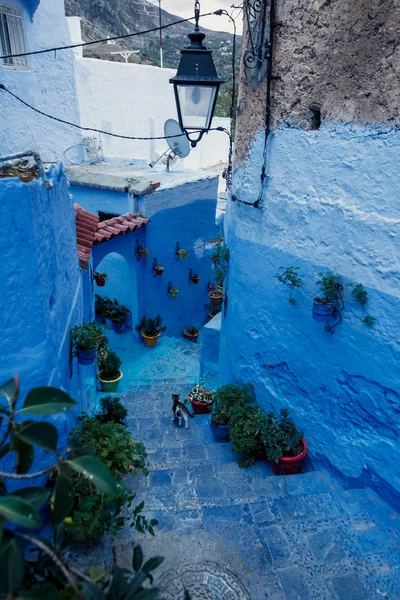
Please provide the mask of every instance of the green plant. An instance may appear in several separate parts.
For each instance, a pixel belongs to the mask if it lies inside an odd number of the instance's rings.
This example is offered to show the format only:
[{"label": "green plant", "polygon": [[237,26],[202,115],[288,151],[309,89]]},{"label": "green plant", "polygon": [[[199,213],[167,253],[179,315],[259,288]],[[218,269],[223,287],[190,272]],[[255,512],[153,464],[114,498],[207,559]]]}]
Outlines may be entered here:
[{"label": "green plant", "polygon": [[338,288],[341,284],[341,280],[340,277],[329,271],[324,273],[322,272],[318,273],[317,284],[319,287],[322,294],[322,298],[317,298],[318,301],[323,304],[335,302],[338,300]]},{"label": "green plant", "polygon": [[96,271],[95,273],[94,271],[94,279],[105,279],[107,278],[107,274],[105,273],[101,273]]},{"label": "green plant", "polygon": [[244,405],[251,402],[255,399],[253,386],[250,384],[228,384],[218,389],[215,393],[215,399],[213,409],[211,416],[211,421],[212,425],[228,425],[230,418],[230,412],[233,407],[240,405]]},{"label": "green plant", "polygon": [[104,335],[104,327],[96,322],[92,322],[77,326],[75,326],[70,332],[70,338],[73,345],[75,354],[80,351],[84,352],[87,354],[95,348],[97,348]]},{"label": "green plant", "polygon": [[110,396],[106,396],[101,399],[101,412],[95,416],[101,423],[114,422],[119,424],[126,425],[126,420],[128,413],[128,411],[118,398]]},{"label": "green plant", "polygon": [[99,294],[95,294],[95,310],[96,314],[109,318],[109,315],[112,314],[113,307],[113,303],[109,298],[100,296]]},{"label": "green plant", "polygon": [[119,370],[122,363],[121,359],[117,355],[114,351],[108,349],[108,345],[102,349],[98,356],[98,365],[101,376],[102,379],[106,381],[112,381],[118,377],[120,372]]},{"label": "green plant", "polygon": [[154,337],[158,335],[162,332],[166,332],[166,326],[162,326],[163,321],[162,316],[158,315],[154,318],[148,318],[143,316],[139,324],[135,326],[135,329],[138,333],[143,332],[146,336],[150,337]]},{"label": "green plant", "polygon": [[301,442],[303,438],[303,432],[298,431],[293,421],[289,416],[289,409],[281,409],[279,416],[271,412],[266,415],[266,420],[262,436],[262,441],[264,445],[266,454],[267,460],[272,460],[278,462],[280,457],[294,457],[301,453],[303,449]]},{"label": "green plant", "polygon": [[265,455],[264,446],[262,439],[263,434],[266,424],[266,416],[260,407],[254,403],[249,404],[241,404],[232,407],[229,412],[229,422],[230,440],[233,445],[233,450],[237,453],[244,454],[239,463],[241,467],[246,467],[251,465],[259,458]]},{"label": "green plant", "polygon": [[290,266],[285,268],[281,266],[279,269],[281,272],[274,276],[282,284],[290,286],[290,292],[289,303],[295,306],[296,300],[292,296],[295,288],[299,288],[302,287],[303,281],[299,273],[300,268],[298,267]]},{"label": "green plant", "polygon": [[354,299],[362,305],[366,305],[368,298],[367,292],[363,285],[361,283],[359,284],[351,284],[352,288],[352,292],[351,293]]},{"label": "green plant", "polygon": [[211,260],[214,267],[215,273],[215,279],[218,285],[222,287],[228,270],[230,254],[229,247],[219,242],[215,247],[213,252],[211,256]]},{"label": "green plant", "polygon": [[363,317],[362,322],[369,327],[371,327],[375,324],[376,320],[377,319],[369,315],[367,315]]},{"label": "green plant", "polygon": [[191,335],[196,335],[200,333],[199,329],[193,326],[186,328],[187,333],[189,333]]},{"label": "green plant", "polygon": [[78,440],[81,445],[89,446],[94,450],[95,454],[107,467],[115,478],[118,480],[130,473],[135,474],[140,470],[147,476],[147,454],[144,445],[141,443],[133,441],[129,432],[124,425],[111,421],[104,423],[97,419],[97,416],[90,417],[85,413],[78,417],[78,426],[72,430],[72,436]]}]

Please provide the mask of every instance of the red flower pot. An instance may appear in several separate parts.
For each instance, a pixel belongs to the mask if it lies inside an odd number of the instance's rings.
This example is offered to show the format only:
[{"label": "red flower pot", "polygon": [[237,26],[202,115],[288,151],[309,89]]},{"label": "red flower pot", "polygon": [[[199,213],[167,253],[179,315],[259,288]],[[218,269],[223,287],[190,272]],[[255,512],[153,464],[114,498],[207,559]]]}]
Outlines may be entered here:
[{"label": "red flower pot", "polygon": [[96,283],[98,287],[102,287],[105,286],[106,280],[106,278],[95,278]]},{"label": "red flower pot", "polygon": [[192,277],[192,283],[197,285],[199,281],[199,277],[194,277],[196,276]]},{"label": "red flower pot", "polygon": [[184,332],[183,336],[187,339],[195,343],[197,342],[199,335],[200,337],[200,332],[199,330],[197,334],[190,334],[186,328],[184,331]]},{"label": "red flower pot", "polygon": [[139,255],[140,259],[147,259],[147,254],[148,253],[144,252],[139,251]]},{"label": "red flower pot", "polygon": [[281,457],[278,463],[271,461],[272,468],[275,475],[291,475],[296,474],[299,472],[302,460],[307,456],[308,452],[308,448],[305,438],[301,442],[303,447],[303,451],[298,455],[294,457]]},{"label": "red flower pot", "polygon": [[[199,402],[191,399],[191,403],[194,414],[208,414],[211,412],[212,408],[212,404],[210,404],[203,402]],[[210,390],[203,390],[206,392],[210,392]],[[189,392],[189,399],[191,395]]]},{"label": "red flower pot", "polygon": [[159,266],[155,266],[154,269],[157,276],[161,276],[163,274],[164,268],[164,267]]},{"label": "red flower pot", "polygon": [[213,307],[219,307],[222,305],[223,299],[223,293],[215,291],[211,291],[209,294],[210,302]]}]

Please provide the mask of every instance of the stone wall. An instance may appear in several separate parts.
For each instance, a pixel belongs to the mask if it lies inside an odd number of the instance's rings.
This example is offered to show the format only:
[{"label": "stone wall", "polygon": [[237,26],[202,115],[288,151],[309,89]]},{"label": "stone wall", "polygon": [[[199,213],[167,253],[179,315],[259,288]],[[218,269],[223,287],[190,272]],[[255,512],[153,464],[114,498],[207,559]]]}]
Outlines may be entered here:
[{"label": "stone wall", "polygon": [[[314,464],[325,464],[352,485],[372,485],[390,501],[400,503],[400,476],[396,466],[400,425],[400,379],[398,373],[400,349],[397,333],[399,325],[399,210],[400,134],[398,128],[398,64],[394,60],[396,29],[399,25],[398,5],[384,16],[378,3],[329,2],[277,3],[278,21],[283,22],[276,36],[274,72],[283,79],[272,81],[272,130],[267,143],[266,176],[262,189],[260,177],[264,156],[265,81],[253,95],[242,72],[241,106],[245,107],[238,120],[237,154],[232,189],[233,196],[252,204],[261,195],[261,209],[230,201],[225,224],[227,240],[232,251],[228,280],[228,308],[221,335],[221,368],[223,381],[244,379],[255,384],[258,400],[267,410],[288,406],[300,427],[305,431]],[[340,276],[345,287],[343,321],[331,336],[322,324],[312,320],[312,302],[317,293],[316,274],[329,270]],[[296,293],[294,306],[288,303],[290,290],[275,279],[280,267],[299,266],[304,286]],[[369,292],[365,310],[351,297],[351,283],[362,283]],[[321,103],[322,122],[319,130],[311,130],[309,104]],[[373,327],[367,327],[361,320],[367,313],[378,319]]]}]

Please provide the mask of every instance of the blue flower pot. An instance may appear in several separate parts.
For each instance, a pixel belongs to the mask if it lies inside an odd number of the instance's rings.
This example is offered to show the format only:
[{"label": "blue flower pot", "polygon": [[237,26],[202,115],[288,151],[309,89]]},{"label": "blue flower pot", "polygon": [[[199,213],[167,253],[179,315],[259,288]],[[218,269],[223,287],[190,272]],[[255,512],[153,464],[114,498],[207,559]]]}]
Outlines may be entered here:
[{"label": "blue flower pot", "polygon": [[229,442],[230,438],[230,436],[229,429],[227,425],[220,425],[218,426],[210,424],[211,430],[213,434],[216,441],[224,443]]},{"label": "blue flower pot", "polygon": [[91,365],[94,363],[96,356],[96,348],[91,349],[88,354],[87,352],[82,351],[78,351],[77,353],[78,363],[81,365]]},{"label": "blue flower pot", "polygon": [[112,321],[110,319],[106,318],[105,317],[105,322],[107,326],[111,329],[112,327]]},{"label": "blue flower pot", "polygon": [[323,322],[325,323],[332,319],[335,306],[334,304],[322,304],[314,300],[312,309],[312,313],[313,319],[319,322]]},{"label": "blue flower pot", "polygon": [[126,323],[123,323],[122,325],[112,322],[112,328],[115,333],[120,334],[124,333],[126,328]]}]

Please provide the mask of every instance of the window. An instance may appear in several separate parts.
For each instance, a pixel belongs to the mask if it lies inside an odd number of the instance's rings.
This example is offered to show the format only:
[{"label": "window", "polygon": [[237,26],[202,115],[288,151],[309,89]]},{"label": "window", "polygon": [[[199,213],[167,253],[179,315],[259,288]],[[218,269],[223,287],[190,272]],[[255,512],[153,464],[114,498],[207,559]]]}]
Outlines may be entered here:
[{"label": "window", "polygon": [[[18,54],[26,52],[25,37],[23,23],[23,14],[21,9],[15,7],[11,7],[0,4],[0,55]],[[21,57],[17,58],[11,58],[3,59],[3,64],[7,67],[15,69],[24,70],[28,70],[28,64],[27,57]]]}]

